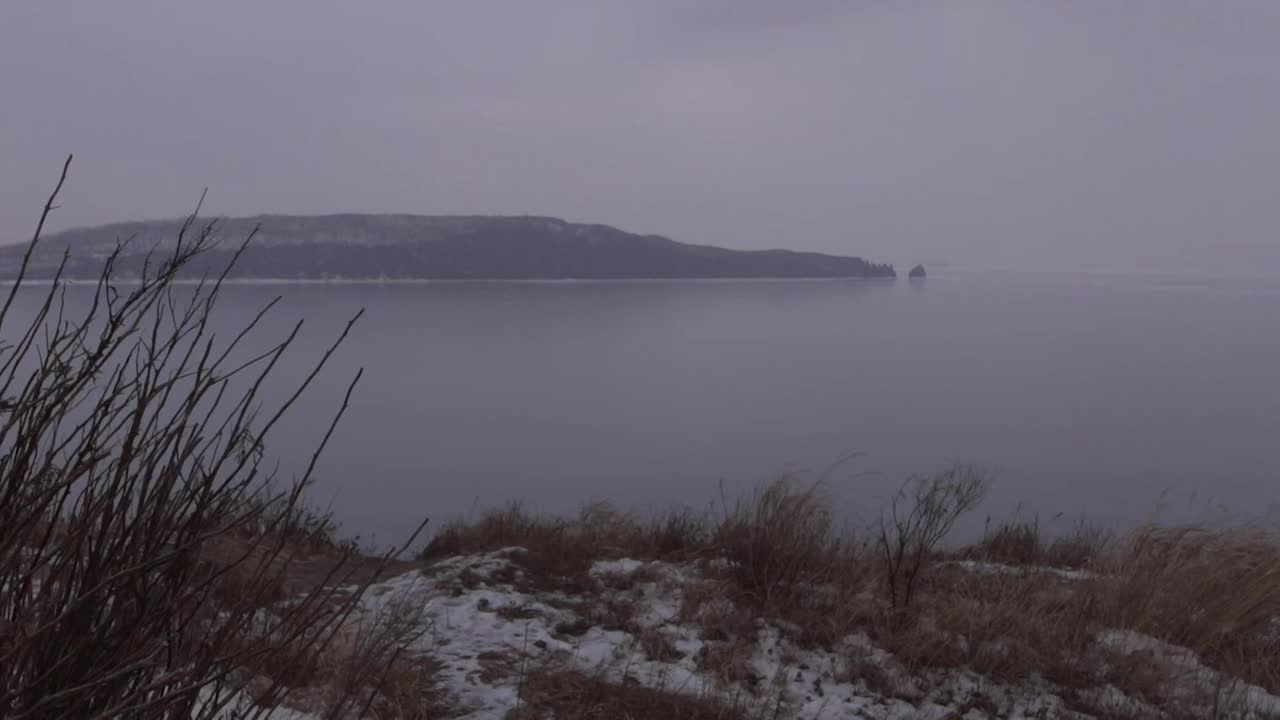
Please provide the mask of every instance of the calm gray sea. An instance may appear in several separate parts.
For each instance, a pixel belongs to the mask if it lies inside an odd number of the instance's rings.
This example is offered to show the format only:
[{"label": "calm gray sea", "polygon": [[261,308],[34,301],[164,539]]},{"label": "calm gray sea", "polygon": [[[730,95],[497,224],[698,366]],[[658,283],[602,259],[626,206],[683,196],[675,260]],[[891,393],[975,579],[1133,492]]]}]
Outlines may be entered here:
[{"label": "calm gray sea", "polygon": [[858,281],[236,285],[227,289],[218,319],[227,333],[277,294],[285,299],[256,337],[261,347],[298,317],[307,319],[301,339],[279,381],[293,381],[349,316],[362,307],[367,311],[329,369],[274,439],[286,469],[300,464],[340,401],[345,382],[360,366],[366,369],[349,411],[321,464],[315,501],[333,507],[348,531],[381,541],[395,541],[424,515],[439,520],[519,499],[551,512],[571,511],[587,501],[608,500],[638,510],[710,506],[784,473],[823,481],[846,520],[867,522],[908,473],[929,473],[957,460],[985,465],[997,474],[992,493],[980,516],[1037,518],[1051,530],[1083,516],[1122,526],[1153,520],[1241,521],[1276,516],[1280,486],[1280,281],[1149,276],[952,272],[919,283]]}]

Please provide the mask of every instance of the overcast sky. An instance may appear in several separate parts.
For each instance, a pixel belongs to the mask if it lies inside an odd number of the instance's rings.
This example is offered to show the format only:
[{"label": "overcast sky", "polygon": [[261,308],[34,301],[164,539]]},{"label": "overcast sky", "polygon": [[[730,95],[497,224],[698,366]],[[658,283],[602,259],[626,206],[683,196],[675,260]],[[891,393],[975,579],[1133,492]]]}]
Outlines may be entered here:
[{"label": "overcast sky", "polygon": [[0,5],[0,235],[24,240],[65,153],[77,155],[56,227],[182,214],[207,186],[216,213],[376,211],[550,215],[739,248],[787,247],[851,253],[900,264],[925,260],[984,267],[1280,272],[1280,1],[1112,2],[889,2],[749,0],[328,1],[4,0]]}]

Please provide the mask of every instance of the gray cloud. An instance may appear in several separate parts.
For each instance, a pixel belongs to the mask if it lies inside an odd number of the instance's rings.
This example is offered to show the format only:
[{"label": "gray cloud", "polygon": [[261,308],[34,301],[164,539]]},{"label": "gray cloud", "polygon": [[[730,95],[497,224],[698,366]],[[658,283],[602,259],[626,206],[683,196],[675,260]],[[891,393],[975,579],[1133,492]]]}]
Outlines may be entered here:
[{"label": "gray cloud", "polygon": [[15,241],[27,234],[62,155],[73,150],[78,158],[57,226],[180,214],[208,185],[211,211],[228,213],[378,211],[552,214],[735,247],[781,246],[855,253],[886,261],[946,260],[976,266],[1280,272],[1280,141],[1280,5],[1268,2],[1001,3],[895,3],[731,1],[347,2],[239,0],[198,5],[141,0],[61,2],[14,0],[0,5],[0,231]]}]

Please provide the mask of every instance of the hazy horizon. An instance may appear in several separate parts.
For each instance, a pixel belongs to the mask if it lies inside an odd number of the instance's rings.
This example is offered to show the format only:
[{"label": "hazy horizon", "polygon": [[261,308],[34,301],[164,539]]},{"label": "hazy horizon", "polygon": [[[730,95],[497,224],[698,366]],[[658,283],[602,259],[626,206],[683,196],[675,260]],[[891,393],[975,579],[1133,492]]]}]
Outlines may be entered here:
[{"label": "hazy horizon", "polygon": [[0,151],[8,169],[0,183],[0,240],[25,241],[66,154],[77,158],[52,229],[182,215],[208,186],[210,214],[401,212],[416,214],[547,215],[695,243],[745,249],[784,248],[857,255],[882,263],[942,262],[977,268],[1280,274],[1280,144],[1273,139],[1280,112],[1280,6],[1266,2],[1089,4],[1000,2],[897,4],[834,2],[588,2],[347,5],[329,2],[229,3],[198,7],[149,2],[47,4],[20,0],[0,6],[0,84],[6,109]]}]

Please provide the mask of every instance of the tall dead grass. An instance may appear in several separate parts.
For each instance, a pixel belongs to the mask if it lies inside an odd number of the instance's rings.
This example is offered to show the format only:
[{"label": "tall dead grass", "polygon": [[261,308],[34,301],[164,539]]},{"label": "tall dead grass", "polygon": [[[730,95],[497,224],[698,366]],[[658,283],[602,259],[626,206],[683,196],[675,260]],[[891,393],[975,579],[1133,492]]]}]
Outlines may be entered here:
[{"label": "tall dead grass", "polygon": [[641,519],[604,502],[584,506],[574,518],[560,518],[532,513],[519,503],[511,503],[504,507],[482,513],[475,521],[454,520],[448,523],[433,537],[419,554],[419,559],[427,561],[460,554],[487,552],[513,547],[521,548],[512,559],[527,571],[524,580],[540,585],[585,592],[592,584],[588,573],[595,560],[624,557],[664,560],[689,560],[704,555],[709,549],[710,527],[704,517],[687,510],[679,510],[648,519]]},{"label": "tall dead grass", "polygon": [[828,583],[842,571],[844,545],[834,534],[830,505],[817,484],[801,487],[785,478],[770,483],[741,501],[719,522],[710,537],[714,550],[727,564],[729,573],[740,589],[761,605],[770,606],[780,601],[793,599],[798,591]]},{"label": "tall dead grass", "polygon": [[1131,533],[1108,560],[1105,571],[1109,578],[1106,599],[1113,625],[1138,631],[1192,650],[1209,665],[1280,693],[1280,538],[1273,532],[1257,529],[1215,531],[1193,527],[1167,528],[1145,527]]},{"label": "tall dead grass", "polygon": [[987,561],[1011,565],[1044,566],[1078,570],[1087,568],[1104,555],[1113,541],[1113,533],[1103,526],[1078,520],[1069,531],[1047,539],[1042,532],[1038,520],[1025,521],[1019,520],[1006,522],[987,529],[976,546],[967,550],[963,555]]}]

